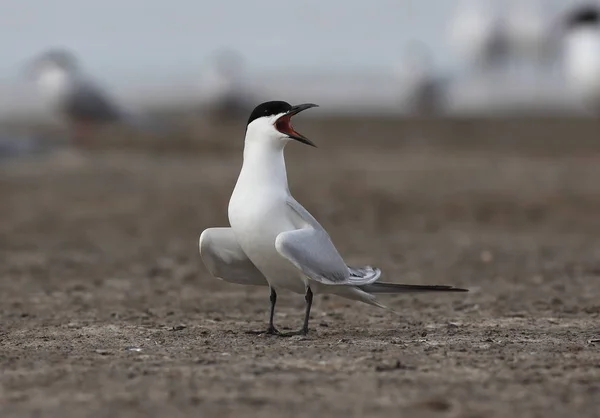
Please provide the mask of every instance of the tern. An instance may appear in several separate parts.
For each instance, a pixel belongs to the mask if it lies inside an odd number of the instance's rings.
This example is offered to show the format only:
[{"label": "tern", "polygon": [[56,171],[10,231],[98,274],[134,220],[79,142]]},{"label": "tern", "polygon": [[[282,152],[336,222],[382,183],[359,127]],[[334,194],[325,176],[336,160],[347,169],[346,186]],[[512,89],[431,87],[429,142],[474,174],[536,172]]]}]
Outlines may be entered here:
[{"label": "tern", "polygon": [[206,109],[211,117],[218,121],[225,122],[237,119],[242,119],[252,107],[249,103],[251,94],[247,89],[244,71],[244,60],[242,56],[234,50],[226,49],[217,50],[212,59],[200,82],[200,89],[206,105]]},{"label": "tern", "polygon": [[[270,101],[258,105],[251,114],[246,129],[242,168],[228,206],[228,216],[231,227],[210,228],[203,231],[199,240],[200,255],[209,272],[214,276],[228,282],[249,285],[264,285],[270,288],[270,313],[268,329],[260,333],[286,336],[307,334],[311,307],[314,295],[327,293],[385,308],[374,296],[379,293],[442,292],[463,292],[468,290],[444,285],[423,285],[399,284],[379,281],[381,270],[372,266],[349,267],[338,252],[327,232],[311,214],[292,197],[288,185],[284,154],[285,145],[291,140],[312,146],[316,145],[292,127],[291,118],[302,111],[318,106],[310,103],[293,106],[283,101]],[[298,331],[282,334],[275,328],[274,317],[277,294],[282,289],[305,295],[306,306],[303,327]]]}]

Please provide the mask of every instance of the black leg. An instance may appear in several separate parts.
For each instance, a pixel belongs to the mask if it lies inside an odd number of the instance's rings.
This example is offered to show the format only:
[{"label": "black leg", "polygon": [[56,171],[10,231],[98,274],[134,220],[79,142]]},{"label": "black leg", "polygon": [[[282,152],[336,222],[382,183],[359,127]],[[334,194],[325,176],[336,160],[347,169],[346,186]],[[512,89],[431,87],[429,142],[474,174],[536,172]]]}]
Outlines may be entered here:
[{"label": "black leg", "polygon": [[274,318],[275,308],[277,297],[276,291],[272,288],[270,288],[270,300],[271,304],[270,313],[269,326],[266,331],[248,331],[247,334],[261,334],[276,335],[280,335],[280,332],[275,328],[274,323]]},{"label": "black leg", "polygon": [[307,335],[309,329],[308,327],[313,298],[312,290],[308,286],[305,296],[306,305],[304,322],[301,330],[287,333],[279,335],[285,336]]},{"label": "black leg", "polygon": [[306,305],[304,322],[302,330],[304,335],[308,334],[308,327],[313,298],[313,293],[309,286],[305,295],[305,297]]},{"label": "black leg", "polygon": [[276,291],[272,288],[270,290],[270,300],[271,304],[270,315],[268,333],[271,334],[277,334],[280,332],[275,328],[274,323],[274,319],[275,307],[277,299],[277,295]]}]

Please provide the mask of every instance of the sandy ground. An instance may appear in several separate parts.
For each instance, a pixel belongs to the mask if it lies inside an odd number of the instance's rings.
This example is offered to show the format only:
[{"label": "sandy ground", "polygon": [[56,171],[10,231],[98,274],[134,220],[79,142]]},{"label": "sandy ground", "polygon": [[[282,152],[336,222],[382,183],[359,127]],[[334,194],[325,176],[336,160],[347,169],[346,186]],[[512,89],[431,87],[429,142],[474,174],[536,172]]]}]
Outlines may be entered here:
[{"label": "sandy ground", "polygon": [[[333,297],[319,297],[314,306],[309,337],[284,338],[248,335],[245,331],[267,326],[268,290],[226,284],[210,276],[199,259],[196,242],[203,228],[227,224],[226,205],[240,166],[243,129],[230,129],[185,152],[106,149],[77,156],[63,154],[0,165],[0,415],[4,417],[176,417],[180,416],[343,417],[375,416],[520,417],[598,416],[600,409],[600,148],[597,125],[540,121],[514,125],[497,122],[462,122],[408,127],[400,122],[354,124],[320,121],[296,126],[321,146],[316,150],[293,143],[287,150],[291,192],[323,223],[349,264],[371,263],[382,268],[386,279],[397,282],[451,284],[471,288],[471,293],[381,297],[397,314]],[[283,330],[301,326],[304,298],[282,293],[275,320]]]}]

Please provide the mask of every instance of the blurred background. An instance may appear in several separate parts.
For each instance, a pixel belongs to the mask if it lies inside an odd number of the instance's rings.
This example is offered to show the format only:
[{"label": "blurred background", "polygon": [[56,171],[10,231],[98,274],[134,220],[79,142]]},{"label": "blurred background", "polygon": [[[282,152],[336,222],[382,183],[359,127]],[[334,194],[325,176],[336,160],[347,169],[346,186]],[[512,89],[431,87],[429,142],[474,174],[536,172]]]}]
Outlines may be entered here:
[{"label": "blurred background", "polygon": [[[445,416],[597,416],[598,406],[600,259],[600,33],[596,1],[562,0],[301,0],[205,1],[197,0],[0,0],[0,370],[0,405],[20,416],[33,416],[106,415],[141,416],[196,416],[199,405],[215,417],[264,412],[256,416],[399,416],[430,416],[432,411]],[[228,225],[227,204],[240,169],[246,120],[254,106],[265,100],[320,104],[294,119],[295,128],[317,144],[317,149],[292,143],[285,152],[291,192],[322,223],[349,264],[380,266],[389,281],[429,284],[444,283],[471,289],[466,296],[389,297],[383,301],[402,316],[323,296],[313,309],[315,327],[306,342],[248,337],[243,331],[264,327],[268,305],[266,290],[228,285],[210,276],[200,261],[196,241],[204,228]],[[282,293],[276,319],[283,329],[297,328],[303,299]]]},{"label": "blurred background", "polygon": [[77,60],[86,77],[110,92],[111,98],[128,107],[165,111],[207,111],[207,107],[228,107],[228,116],[237,114],[236,105],[244,116],[257,102],[280,97],[290,102],[314,101],[323,107],[318,114],[430,114],[460,116],[587,113],[581,85],[583,81],[573,66],[596,66],[596,59],[589,57],[589,63],[576,61],[578,45],[571,45],[574,29],[566,24],[568,14],[585,3],[577,0],[519,0],[381,1],[374,8],[342,7],[340,2],[305,1],[288,4],[272,0],[261,0],[251,4],[235,1],[212,3],[182,1],[174,8],[169,2],[132,0],[83,4],[69,0],[59,0],[51,4],[38,0],[1,4],[0,27],[0,118],[6,124],[43,119],[51,108],[40,96],[40,86],[24,75],[26,64],[51,50],[66,50]]}]

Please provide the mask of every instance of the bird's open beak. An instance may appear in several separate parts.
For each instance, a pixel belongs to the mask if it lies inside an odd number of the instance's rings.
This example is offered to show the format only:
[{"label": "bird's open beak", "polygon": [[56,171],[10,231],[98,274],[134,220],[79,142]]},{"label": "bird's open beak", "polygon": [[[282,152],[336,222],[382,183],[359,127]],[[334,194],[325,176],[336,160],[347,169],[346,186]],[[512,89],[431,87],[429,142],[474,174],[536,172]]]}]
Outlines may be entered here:
[{"label": "bird's open beak", "polygon": [[311,146],[316,147],[316,145],[310,140],[294,130],[291,123],[291,117],[309,108],[318,107],[318,105],[310,103],[306,103],[308,104],[303,104],[294,106],[285,114],[277,119],[275,123],[275,128],[280,132],[286,135],[291,138],[300,142]]}]

